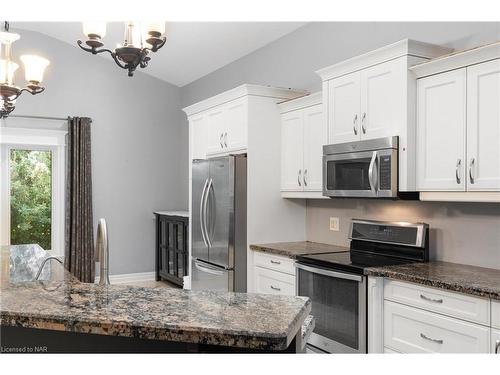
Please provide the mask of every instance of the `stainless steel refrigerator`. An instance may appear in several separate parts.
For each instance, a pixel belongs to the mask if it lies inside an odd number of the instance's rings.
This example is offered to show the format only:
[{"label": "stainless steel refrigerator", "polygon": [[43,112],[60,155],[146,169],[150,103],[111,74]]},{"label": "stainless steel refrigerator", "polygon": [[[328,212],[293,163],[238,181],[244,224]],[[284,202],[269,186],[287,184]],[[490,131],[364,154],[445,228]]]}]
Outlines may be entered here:
[{"label": "stainless steel refrigerator", "polygon": [[236,155],[203,160],[193,160],[192,175],[192,265],[191,288],[195,290],[213,290],[246,292],[247,264],[246,214],[247,196],[247,159],[245,155]]}]

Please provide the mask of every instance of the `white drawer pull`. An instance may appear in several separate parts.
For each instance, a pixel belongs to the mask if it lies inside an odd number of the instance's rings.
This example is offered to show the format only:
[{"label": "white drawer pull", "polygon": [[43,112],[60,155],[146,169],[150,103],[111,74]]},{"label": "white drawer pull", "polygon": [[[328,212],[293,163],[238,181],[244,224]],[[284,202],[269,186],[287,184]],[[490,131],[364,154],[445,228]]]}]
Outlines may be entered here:
[{"label": "white drawer pull", "polygon": [[443,344],[443,340],[441,339],[434,339],[429,337],[422,333],[420,333],[420,337],[429,341],[431,341],[439,344]]},{"label": "white drawer pull", "polygon": [[274,264],[278,264],[278,265],[282,263],[279,261],[270,260],[271,263]]},{"label": "white drawer pull", "polygon": [[281,288],[275,287],[272,285],[270,285],[270,288],[277,291],[281,291]]},{"label": "white drawer pull", "polygon": [[424,300],[436,303],[443,303],[443,299],[433,299],[426,296],[422,294],[420,294],[420,298]]}]

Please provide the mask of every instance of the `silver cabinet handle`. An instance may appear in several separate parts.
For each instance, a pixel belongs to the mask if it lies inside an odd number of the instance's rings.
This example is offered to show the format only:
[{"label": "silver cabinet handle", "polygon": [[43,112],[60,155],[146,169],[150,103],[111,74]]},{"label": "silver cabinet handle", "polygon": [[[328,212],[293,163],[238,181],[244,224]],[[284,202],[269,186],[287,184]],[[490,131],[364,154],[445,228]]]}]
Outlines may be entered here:
[{"label": "silver cabinet handle", "polygon": [[277,291],[281,291],[281,289],[277,287],[275,287],[272,285],[270,285],[270,288]]},{"label": "silver cabinet handle", "polygon": [[270,260],[271,263],[274,264],[278,264],[278,265],[282,263],[279,261]]},{"label": "silver cabinet handle", "polygon": [[307,179],[307,169],[304,170],[303,178],[304,186],[308,186]]},{"label": "silver cabinet handle", "polygon": [[298,173],[297,182],[298,180],[298,185],[301,186],[302,186],[301,179],[301,169],[299,169]]},{"label": "silver cabinet handle", "polygon": [[443,340],[441,339],[437,339],[431,338],[422,333],[420,333],[420,337],[426,340],[440,344],[443,344]]},{"label": "silver cabinet handle", "polygon": [[224,135],[224,144],[227,149],[227,132],[225,132]]},{"label": "silver cabinet handle", "polygon": [[362,130],[363,134],[366,134],[365,120],[366,118],[366,112],[364,112],[362,116],[361,125],[362,123]]},{"label": "silver cabinet handle", "polygon": [[420,298],[424,300],[436,303],[443,303],[443,299],[436,299],[430,298],[422,294],[420,294]]},{"label": "silver cabinet handle", "polygon": [[460,184],[461,182],[460,172],[461,170],[461,164],[462,162],[460,158],[458,160],[457,158],[456,171],[456,180],[457,184]]},{"label": "silver cabinet handle", "polygon": [[221,133],[219,139],[220,144],[221,148],[225,147],[223,145],[223,140],[222,142],[223,137],[223,133]]},{"label": "silver cabinet handle", "polygon": [[495,347],[495,354],[499,354],[500,346],[500,340],[496,340]]},{"label": "silver cabinet handle", "polygon": [[377,161],[377,155],[378,155],[377,151],[374,151],[369,165],[368,176],[370,187],[373,194],[376,196],[378,179],[376,178],[377,176],[377,169],[379,169],[375,167],[375,165]]},{"label": "silver cabinet handle", "polygon": [[357,135],[357,124],[358,116],[356,113],[353,120],[353,127],[354,135]]},{"label": "silver cabinet handle", "polygon": [[473,184],[475,183],[473,175],[473,168],[475,168],[475,158],[471,158],[469,166],[469,171],[470,183]]}]

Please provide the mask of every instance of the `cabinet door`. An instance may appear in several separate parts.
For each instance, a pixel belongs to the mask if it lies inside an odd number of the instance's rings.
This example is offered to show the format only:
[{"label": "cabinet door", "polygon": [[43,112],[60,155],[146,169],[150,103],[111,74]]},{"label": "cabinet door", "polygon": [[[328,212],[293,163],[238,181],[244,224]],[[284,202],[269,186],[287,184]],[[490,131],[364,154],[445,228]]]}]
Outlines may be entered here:
[{"label": "cabinet door", "polygon": [[500,354],[500,330],[491,328],[491,339],[490,352],[493,354]]},{"label": "cabinet door", "polygon": [[356,72],[329,81],[328,94],[328,110],[329,142],[330,144],[347,142],[359,140],[360,138],[360,73]]},{"label": "cabinet door", "polygon": [[420,79],[417,83],[417,94],[418,100],[417,107],[417,189],[421,191],[465,191],[465,147],[466,95],[466,70],[464,68]]},{"label": "cabinet door", "polygon": [[209,154],[224,153],[224,147],[223,138],[225,130],[224,108],[221,105],[207,112],[208,136],[208,142],[207,153]]},{"label": "cabinet door", "polygon": [[198,115],[193,116],[189,119],[190,125],[190,151],[191,159],[205,159],[207,151],[208,120],[206,112]]},{"label": "cabinet door", "polygon": [[304,164],[303,179],[305,191],[322,191],[322,148],[328,141],[327,127],[323,120],[322,104],[303,109],[303,143],[304,157],[303,155]]},{"label": "cabinet door", "polygon": [[360,85],[361,89],[361,96],[360,127],[361,139],[370,139],[398,135],[398,130],[405,118],[403,111],[405,107],[403,102],[406,97],[405,88],[406,70],[404,61],[398,60],[394,60],[381,64],[379,64],[361,71]]},{"label": "cabinet door", "polygon": [[500,191],[500,59],[491,61],[473,66],[467,68],[467,163],[467,191]]},{"label": "cabinet door", "polygon": [[223,139],[224,147],[229,151],[245,150],[247,147],[248,109],[248,99],[245,97],[229,102],[225,107],[225,116],[226,130],[224,133]]},{"label": "cabinet door", "polygon": [[281,174],[281,191],[303,191],[303,120],[302,111],[293,111],[282,115],[282,160],[281,165],[282,169]]}]

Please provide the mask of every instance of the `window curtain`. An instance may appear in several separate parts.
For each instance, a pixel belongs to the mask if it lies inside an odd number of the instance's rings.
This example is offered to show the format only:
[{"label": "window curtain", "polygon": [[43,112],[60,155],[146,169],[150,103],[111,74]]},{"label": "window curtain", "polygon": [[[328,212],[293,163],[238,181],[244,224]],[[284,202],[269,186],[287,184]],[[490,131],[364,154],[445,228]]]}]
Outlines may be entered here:
[{"label": "window curtain", "polygon": [[95,274],[94,249],[93,222],[92,195],[91,154],[91,119],[83,117],[68,118],[67,163],[66,193],[65,250],[65,266],[68,271],[82,282],[94,283]]}]

